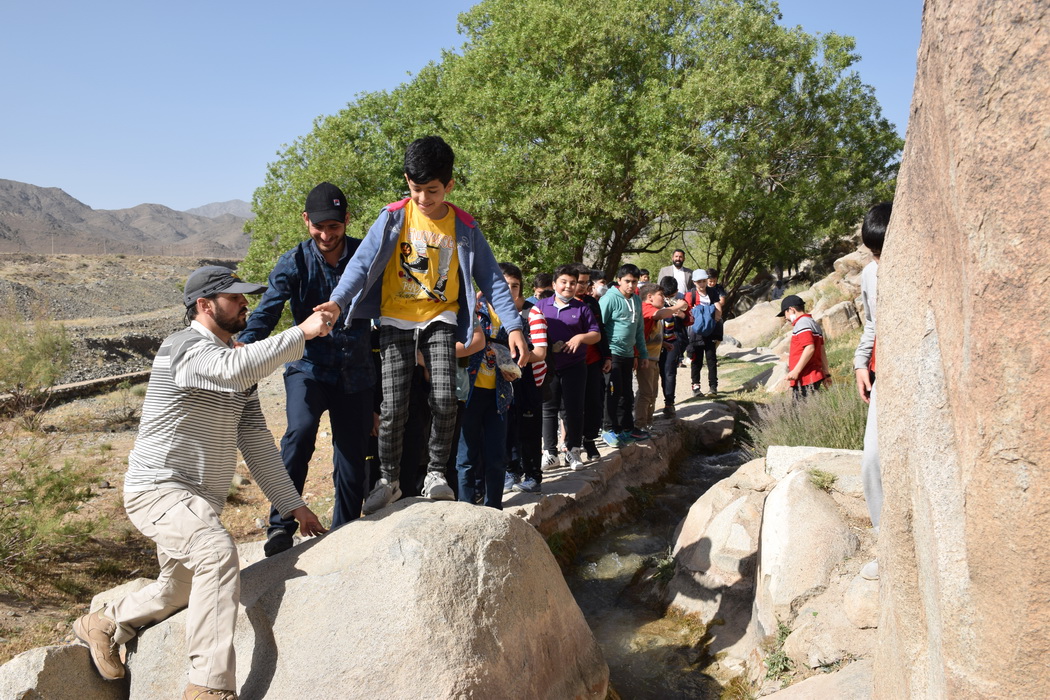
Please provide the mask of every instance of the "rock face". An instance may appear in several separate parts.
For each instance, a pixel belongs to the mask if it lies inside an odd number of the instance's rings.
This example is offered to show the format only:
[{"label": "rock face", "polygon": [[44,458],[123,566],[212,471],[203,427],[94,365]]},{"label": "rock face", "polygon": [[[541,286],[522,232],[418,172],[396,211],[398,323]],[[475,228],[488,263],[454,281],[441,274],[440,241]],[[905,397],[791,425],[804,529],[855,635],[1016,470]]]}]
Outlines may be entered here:
[{"label": "rock face", "polygon": [[[244,698],[301,697],[307,691],[327,697],[355,698],[398,697],[429,698],[468,697],[605,698],[609,669],[545,542],[533,528],[515,516],[465,504],[406,499],[381,512],[242,570],[242,611],[235,634],[239,690]],[[176,697],[185,684],[184,612],[142,633],[128,661],[132,699]]]},{"label": "rock face", "polygon": [[877,698],[1044,698],[1050,685],[1050,547],[1044,534],[1050,527],[1050,399],[1045,386],[1050,370],[1050,319],[1045,298],[1050,274],[1050,241],[1045,228],[1050,199],[1050,12],[1046,1],[926,0],[912,111],[893,212],[879,274],[894,284],[880,286],[878,329],[879,432],[885,500],[879,549],[882,601],[874,685]]},{"label": "rock face", "polygon": [[92,665],[88,647],[77,645],[41,647],[24,652],[0,667],[0,698],[15,700],[120,700],[127,697],[127,680],[107,681],[102,679]]}]

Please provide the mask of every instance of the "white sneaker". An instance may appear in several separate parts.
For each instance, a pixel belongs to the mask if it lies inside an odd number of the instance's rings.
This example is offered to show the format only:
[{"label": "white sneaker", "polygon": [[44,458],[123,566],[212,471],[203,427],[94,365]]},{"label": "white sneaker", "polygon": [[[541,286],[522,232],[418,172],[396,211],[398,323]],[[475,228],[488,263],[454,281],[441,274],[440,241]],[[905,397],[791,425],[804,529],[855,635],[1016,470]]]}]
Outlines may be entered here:
[{"label": "white sneaker", "polygon": [[454,500],[455,496],[453,491],[442,474],[435,471],[429,471],[424,481],[424,485],[422,495],[433,500]]},{"label": "white sneaker", "polygon": [[879,580],[878,564],[877,560],[872,560],[863,566],[859,573],[861,577],[867,580]]},{"label": "white sneaker", "polygon": [[385,478],[380,478],[365,500],[362,508],[364,515],[370,515],[380,510],[401,497],[401,492],[398,480],[389,481]]},{"label": "white sneaker", "polygon": [[582,454],[582,447],[574,447],[566,453],[566,466],[572,470],[582,470],[585,466]]},{"label": "white sneaker", "polygon": [[550,451],[545,451],[541,459],[541,470],[547,470],[561,466],[559,457],[557,453]]}]

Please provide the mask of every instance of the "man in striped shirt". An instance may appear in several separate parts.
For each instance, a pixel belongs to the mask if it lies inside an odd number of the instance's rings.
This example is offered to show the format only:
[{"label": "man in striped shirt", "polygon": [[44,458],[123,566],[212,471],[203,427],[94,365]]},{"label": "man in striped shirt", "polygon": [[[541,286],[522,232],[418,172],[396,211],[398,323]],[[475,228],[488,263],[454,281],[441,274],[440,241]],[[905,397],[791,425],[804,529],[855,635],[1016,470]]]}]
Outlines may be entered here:
[{"label": "man in striped shirt", "polygon": [[209,266],[196,269],[186,281],[184,299],[190,326],[165,339],[153,363],[136,443],[128,459],[124,503],[130,519],[141,532],[156,542],[161,572],[156,582],[74,622],[76,636],[89,645],[93,661],[103,677],[113,680],[125,676],[118,645],[130,641],[141,627],[164,620],[187,606],[186,641],[191,667],[184,697],[195,700],[236,698],[236,678],[233,639],[239,600],[239,566],[235,542],[219,520],[236,466],[238,448],[265,495],[281,513],[297,519],[305,536],[326,532],[314,513],[305,505],[288,476],[262,414],[256,383],[285,363],[302,357],[306,340],[328,334],[335,319],[325,312],[315,313],[298,326],[246,346],[233,348],[232,336],[246,327],[247,294],[262,293],[266,286],[244,283],[227,267]]}]

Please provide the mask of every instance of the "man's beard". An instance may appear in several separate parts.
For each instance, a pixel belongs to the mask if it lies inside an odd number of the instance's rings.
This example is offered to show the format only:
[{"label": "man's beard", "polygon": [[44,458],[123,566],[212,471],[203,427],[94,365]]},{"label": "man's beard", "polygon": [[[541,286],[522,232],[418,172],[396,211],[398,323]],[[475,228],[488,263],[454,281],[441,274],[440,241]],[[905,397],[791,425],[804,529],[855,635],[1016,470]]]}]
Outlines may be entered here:
[{"label": "man's beard", "polygon": [[245,329],[247,325],[247,316],[241,317],[239,309],[236,315],[227,315],[220,312],[216,313],[214,319],[217,326],[227,333],[235,334]]},{"label": "man's beard", "polygon": [[674,268],[681,269],[684,263],[684,261],[673,261]]}]

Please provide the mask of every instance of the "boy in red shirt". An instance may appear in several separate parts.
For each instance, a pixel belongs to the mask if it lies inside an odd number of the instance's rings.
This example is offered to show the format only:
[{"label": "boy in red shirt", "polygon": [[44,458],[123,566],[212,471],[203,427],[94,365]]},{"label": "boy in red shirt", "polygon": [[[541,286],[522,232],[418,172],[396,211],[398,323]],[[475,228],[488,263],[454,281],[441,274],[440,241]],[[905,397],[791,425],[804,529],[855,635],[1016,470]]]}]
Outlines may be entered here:
[{"label": "boy in red shirt", "polygon": [[663,289],[658,284],[646,283],[640,287],[638,294],[642,301],[643,330],[650,361],[638,362],[637,375],[638,388],[635,406],[635,424],[647,430],[651,427],[659,385],[660,368],[657,360],[665,346],[664,327],[663,319],[670,318],[678,311],[687,309],[687,303],[683,300],[677,300],[673,306],[666,306]]},{"label": "boy in red shirt", "polygon": [[819,390],[823,382],[832,383],[824,348],[824,340],[821,328],[804,309],[804,301],[796,295],[789,295],[782,300],[782,309],[778,316],[785,317],[791,322],[793,327],[790,345],[787,380],[793,390],[795,398],[805,398],[809,393]]}]

